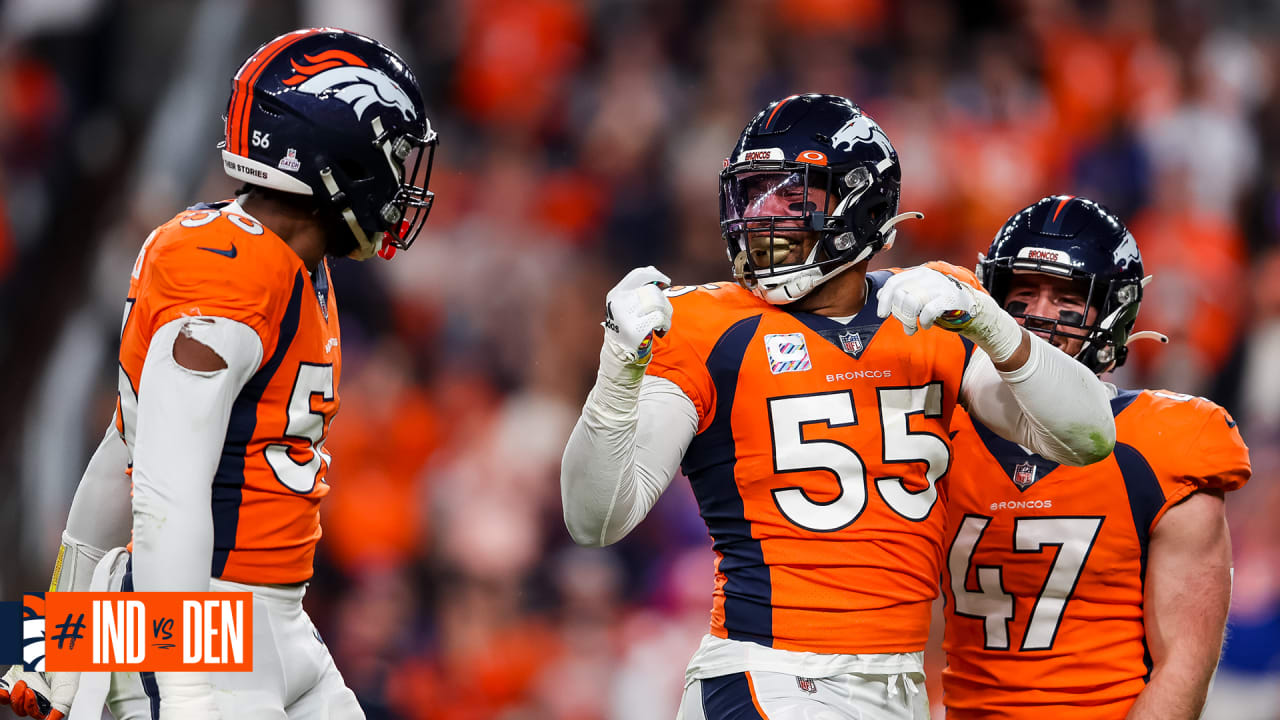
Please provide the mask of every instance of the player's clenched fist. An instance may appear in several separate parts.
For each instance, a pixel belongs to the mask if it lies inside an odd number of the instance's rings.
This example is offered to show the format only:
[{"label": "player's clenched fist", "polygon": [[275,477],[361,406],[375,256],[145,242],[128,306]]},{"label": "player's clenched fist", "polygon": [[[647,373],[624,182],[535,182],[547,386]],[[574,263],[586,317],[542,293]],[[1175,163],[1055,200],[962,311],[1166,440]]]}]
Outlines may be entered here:
[{"label": "player's clenched fist", "polygon": [[1023,332],[1017,322],[986,293],[930,267],[919,266],[897,273],[888,279],[877,295],[879,317],[886,318],[891,314],[902,323],[905,333],[912,336],[918,328],[927,329],[935,324],[968,337],[998,362],[1010,356],[1021,342]]},{"label": "player's clenched fist", "polygon": [[879,317],[886,319],[890,313],[901,322],[907,335],[913,335],[918,328],[927,329],[936,321],[946,329],[959,330],[969,323],[978,310],[977,292],[968,286],[936,270],[921,266],[902,271],[889,278],[877,295]]},{"label": "player's clenched fist", "polygon": [[651,266],[632,269],[606,296],[606,317],[602,324],[605,329],[606,343],[612,346],[617,356],[626,363],[644,365],[650,360],[654,333],[661,335],[670,328],[673,311],[671,304],[661,290],[671,283],[668,277]]}]

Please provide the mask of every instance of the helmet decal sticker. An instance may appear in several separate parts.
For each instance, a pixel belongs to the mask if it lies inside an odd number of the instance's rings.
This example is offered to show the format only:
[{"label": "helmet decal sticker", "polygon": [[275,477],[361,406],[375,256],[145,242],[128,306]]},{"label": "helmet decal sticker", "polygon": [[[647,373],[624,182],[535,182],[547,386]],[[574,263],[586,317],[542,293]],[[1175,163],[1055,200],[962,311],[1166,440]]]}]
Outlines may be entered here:
[{"label": "helmet decal sticker", "polygon": [[296,87],[298,91],[317,96],[336,90],[333,95],[351,105],[358,118],[362,119],[364,111],[375,102],[390,107],[399,109],[407,122],[418,116],[407,93],[382,71],[368,67],[364,61],[352,54],[337,50],[333,50],[315,55],[304,55],[309,65],[300,64],[295,60],[291,61],[296,74],[284,80],[284,84]]},{"label": "helmet decal sticker", "polygon": [[1018,250],[1016,257],[1034,260],[1041,260],[1053,262],[1065,265],[1071,265],[1071,261],[1069,253],[1055,249],[1027,246]]},{"label": "helmet decal sticker", "polygon": [[886,157],[891,157],[894,153],[893,147],[883,130],[873,121],[865,115],[860,115],[848,121],[838,132],[832,136],[832,144],[835,149],[846,149],[841,146],[846,146],[849,150],[857,143],[872,143],[876,145],[884,152]]},{"label": "helmet decal sticker", "polygon": [[298,159],[296,149],[291,147],[287,149],[286,155],[280,160],[277,166],[280,169],[292,172],[298,172],[301,168],[301,163]]}]

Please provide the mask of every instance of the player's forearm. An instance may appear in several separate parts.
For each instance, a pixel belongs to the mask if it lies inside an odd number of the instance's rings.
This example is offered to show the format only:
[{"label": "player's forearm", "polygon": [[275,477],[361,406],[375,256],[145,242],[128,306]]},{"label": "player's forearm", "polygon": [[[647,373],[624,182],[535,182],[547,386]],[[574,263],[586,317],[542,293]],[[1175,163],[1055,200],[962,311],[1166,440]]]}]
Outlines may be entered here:
[{"label": "player's forearm", "polygon": [[129,461],[127,449],[112,422],[107,428],[103,438],[90,460],[75,492],[49,590],[84,591],[89,589],[95,566],[110,548],[123,546],[128,542],[131,525],[130,498],[130,480],[126,471]]},{"label": "player's forearm", "polygon": [[1167,660],[1154,667],[1150,681],[1140,694],[1127,715],[1125,720],[1195,720],[1201,716],[1218,654],[1215,650],[1212,662],[1206,662],[1207,658],[1188,657]]},{"label": "player's forearm", "polygon": [[[1002,425],[1012,434],[1006,436],[1028,447],[1047,458],[1068,465],[1086,465],[1104,459],[1114,447],[1115,427],[1106,386],[1084,366],[1037,337],[1030,336],[1028,360],[1015,371],[997,371],[1001,383],[991,392],[984,390],[991,380],[976,377],[985,369],[980,361],[991,367],[990,359],[975,357],[973,361],[975,373],[966,373],[966,396],[976,417],[995,429]],[[994,416],[996,424],[987,423],[987,415]],[[1005,397],[1014,401],[1012,408]]]},{"label": "player's forearm", "polygon": [[1231,552],[1222,491],[1210,489],[1194,492],[1166,511],[1151,533],[1143,602],[1145,635],[1153,662],[1152,677],[1128,715],[1132,719],[1193,719],[1199,716],[1220,655],[1230,601],[1231,575]]},{"label": "player's forearm", "polygon": [[608,347],[602,353],[601,371],[570,438],[562,460],[561,487],[565,524],[574,540],[581,545],[604,546],[620,540],[643,519],[669,483],[697,427],[697,417],[691,403],[673,383],[655,378],[643,378],[643,368],[624,368],[608,356]]},{"label": "player's forearm", "polygon": [[601,352],[600,369],[562,457],[561,480],[562,508],[567,529],[576,543],[589,546],[603,546],[618,539],[630,530],[623,517],[614,517],[620,505],[624,515],[634,500],[634,461],[639,392],[644,369],[621,361],[606,342]]}]

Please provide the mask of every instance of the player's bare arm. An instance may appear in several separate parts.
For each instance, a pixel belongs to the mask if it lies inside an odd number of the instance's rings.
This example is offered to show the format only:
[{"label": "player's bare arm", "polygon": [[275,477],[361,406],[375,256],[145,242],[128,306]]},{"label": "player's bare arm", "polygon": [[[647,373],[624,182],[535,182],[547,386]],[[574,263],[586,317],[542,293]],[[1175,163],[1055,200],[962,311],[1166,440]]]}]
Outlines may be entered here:
[{"label": "player's bare arm", "polygon": [[1221,650],[1231,591],[1231,546],[1225,513],[1224,492],[1216,490],[1200,490],[1166,511],[1151,535],[1144,595],[1144,616],[1147,640],[1153,663],[1151,678],[1128,713],[1128,720],[1193,720],[1200,716]]}]

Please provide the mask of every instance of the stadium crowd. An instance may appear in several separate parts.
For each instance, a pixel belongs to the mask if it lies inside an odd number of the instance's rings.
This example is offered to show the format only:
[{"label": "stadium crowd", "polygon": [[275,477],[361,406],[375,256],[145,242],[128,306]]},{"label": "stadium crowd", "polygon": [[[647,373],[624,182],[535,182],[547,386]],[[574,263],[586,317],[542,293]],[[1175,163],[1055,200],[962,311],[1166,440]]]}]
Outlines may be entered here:
[{"label": "stadium crowd", "polygon": [[[186,205],[231,194],[214,149],[235,60],[280,31],[303,24],[333,24],[380,37],[411,60],[442,141],[431,183],[438,199],[422,239],[391,262],[333,263],[346,344],[341,411],[326,443],[333,459],[316,575],[306,605],[369,717],[468,720],[640,720],[674,714],[686,661],[706,628],[713,556],[686,483],[675,482],[650,517],[625,542],[603,551],[576,548],[562,526],[557,477],[563,445],[594,376],[604,292],[634,265],[654,264],[681,284],[727,280],[730,270],[717,224],[717,172],[744,123],[768,100],[805,91],[839,93],[859,102],[893,138],[903,165],[902,209],[922,211],[877,266],[942,259],[970,267],[1007,215],[1049,193],[1066,192],[1101,200],[1127,220],[1152,275],[1138,328],[1168,333],[1170,345],[1140,344],[1112,382],[1205,395],[1231,410],[1252,450],[1254,480],[1227,502],[1236,563],[1228,643],[1206,717],[1280,719],[1280,461],[1280,10],[1265,3],[1134,0],[908,1],[870,0],[464,0],[278,3],[7,0],[0,3],[0,384],[11,409],[0,426],[5,455],[3,537],[50,561],[78,473],[112,411],[119,312],[133,258],[148,231]],[[38,587],[50,568],[31,562],[0,577],[5,596]],[[940,707],[936,658],[929,689]]]}]

